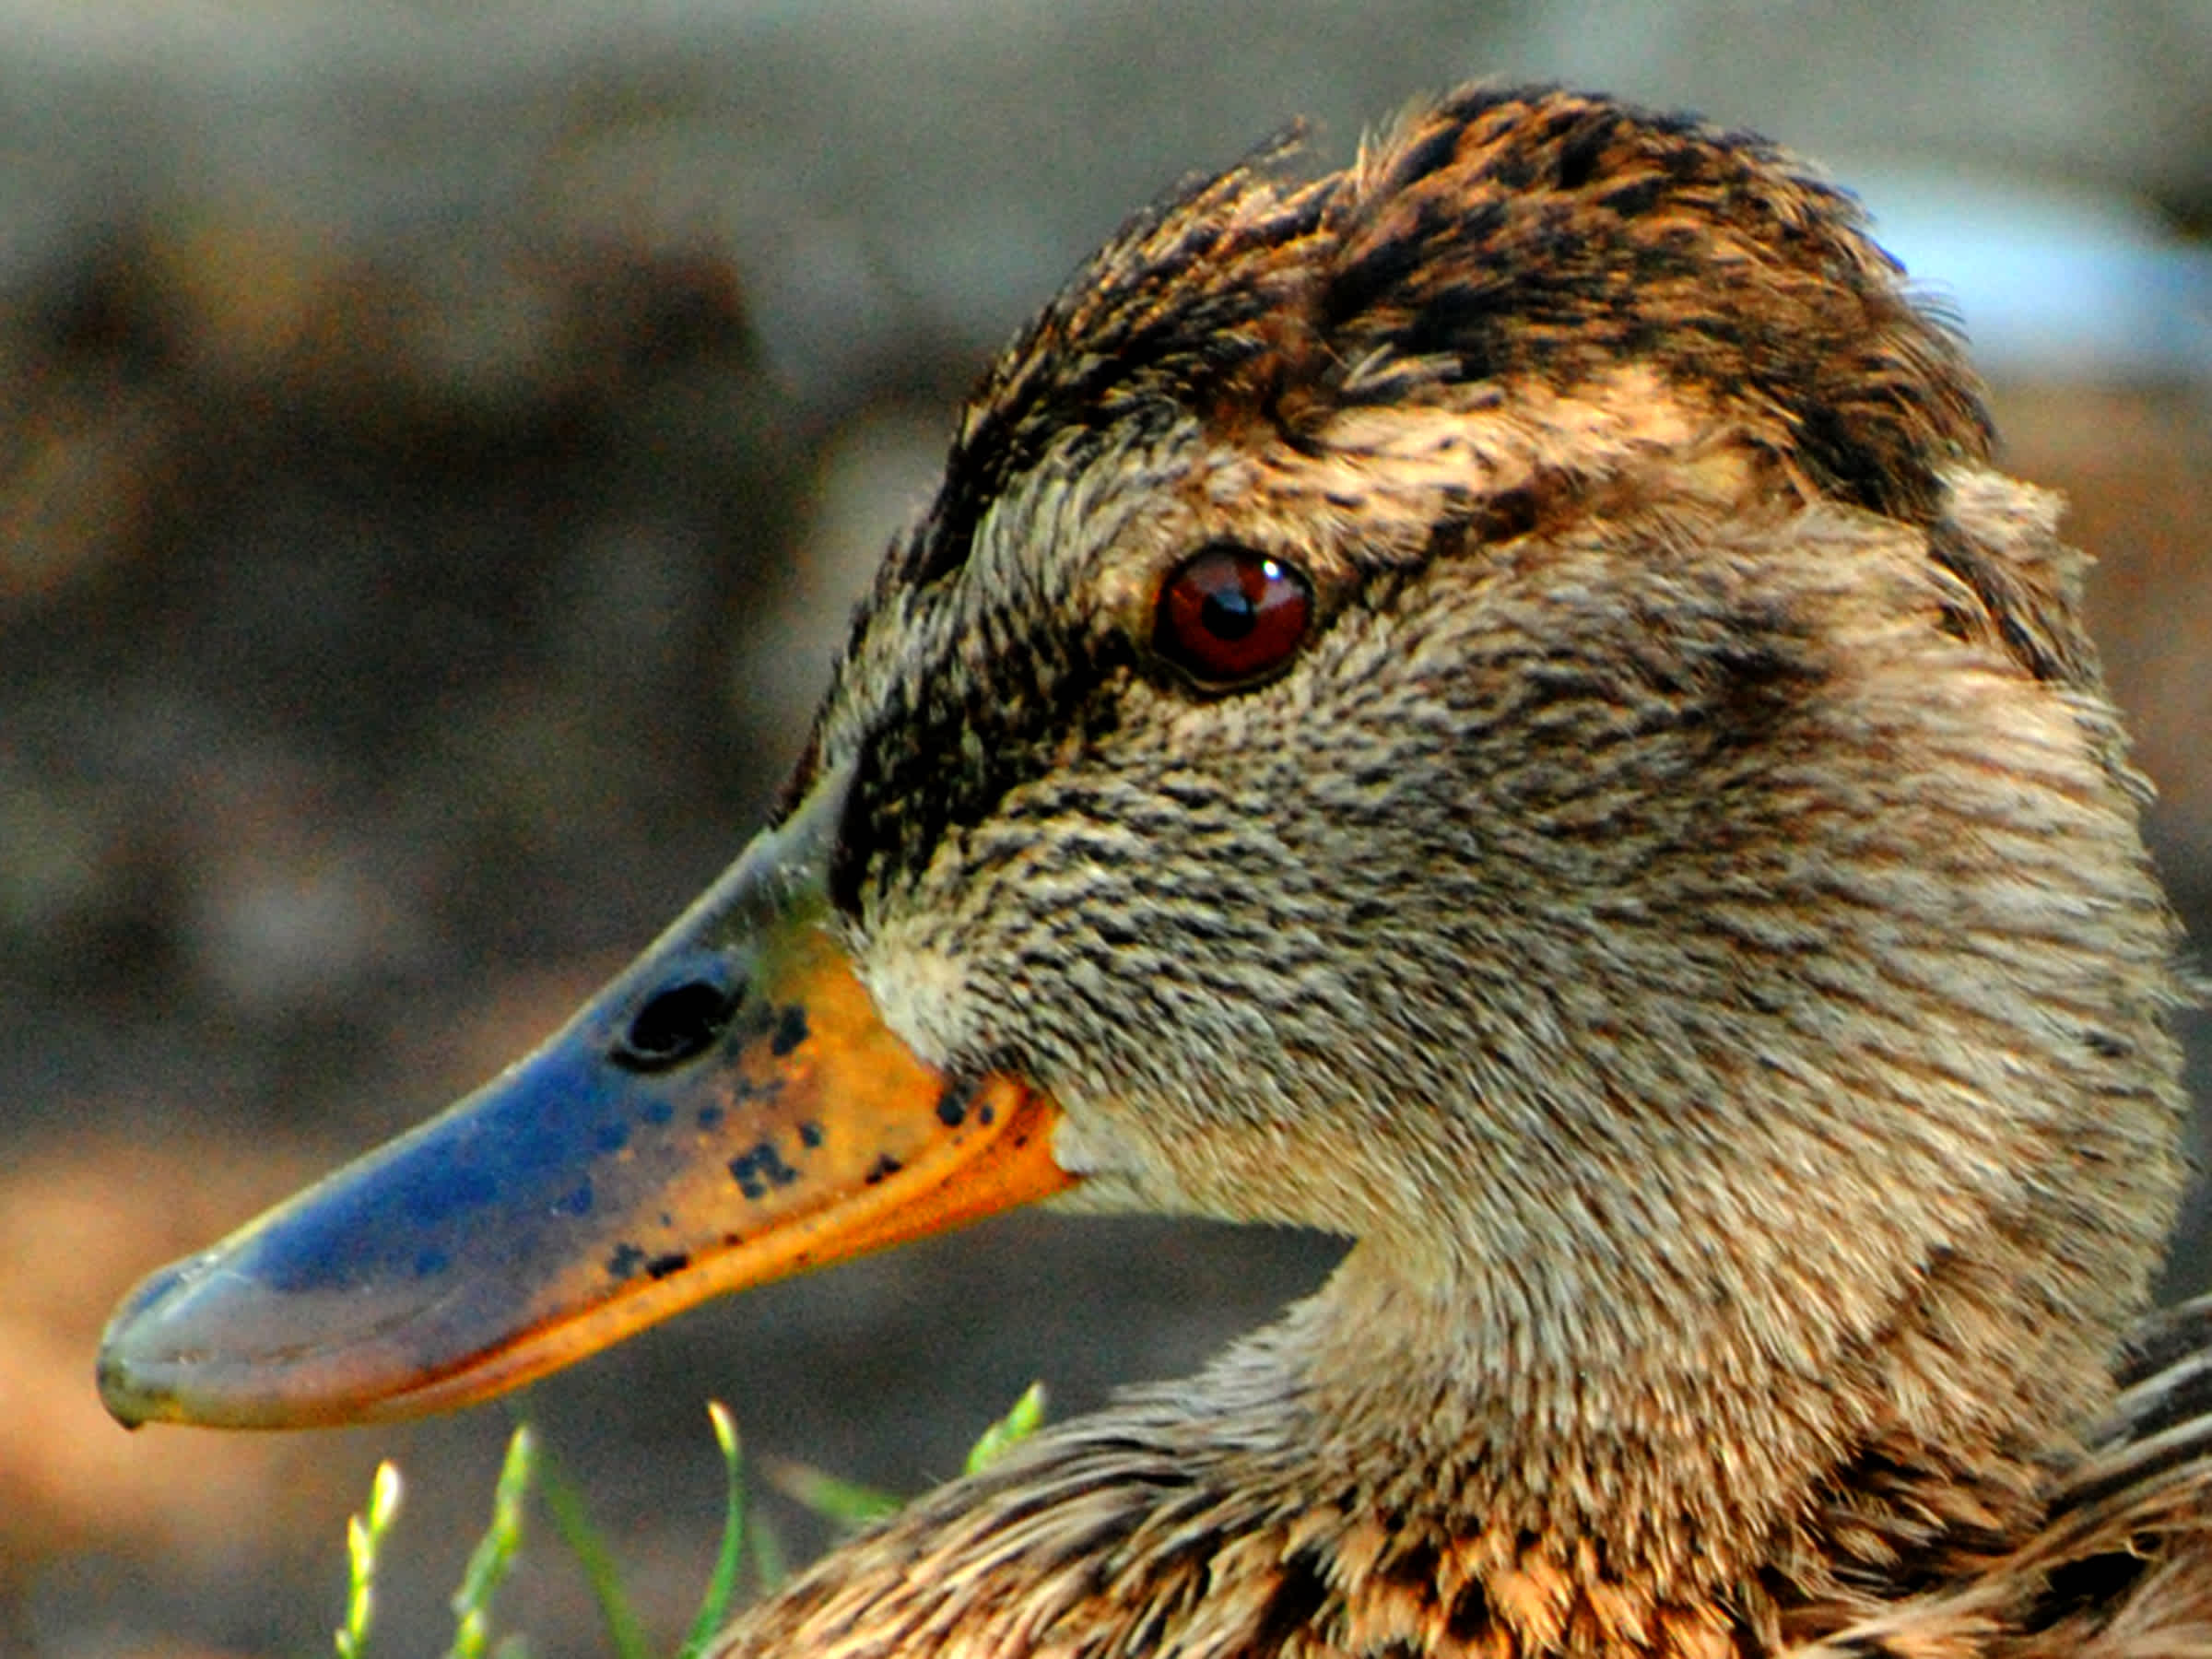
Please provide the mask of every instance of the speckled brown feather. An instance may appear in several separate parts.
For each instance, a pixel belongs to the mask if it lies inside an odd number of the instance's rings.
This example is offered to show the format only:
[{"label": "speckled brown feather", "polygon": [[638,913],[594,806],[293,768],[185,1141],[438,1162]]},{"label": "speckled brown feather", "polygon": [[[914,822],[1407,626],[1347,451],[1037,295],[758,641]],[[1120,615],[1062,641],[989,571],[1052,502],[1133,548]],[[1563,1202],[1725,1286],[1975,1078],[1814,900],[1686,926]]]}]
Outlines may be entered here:
[{"label": "speckled brown feather", "polygon": [[[853,776],[831,878],[846,941],[885,1020],[937,1065],[1018,1072],[1065,1106],[1054,1149],[1086,1204],[1327,1227],[1359,1241],[1325,1288],[1206,1372],[1067,1424],[840,1550],[731,1631],[726,1653],[1176,1655],[2129,1655],[2212,1653],[2205,1314],[2181,1314],[2128,1347],[2182,1183],[2173,924],[2140,848],[2136,779],[2077,607],[2083,560],[2057,538],[2053,500],[1988,471],[1985,418],[1956,341],[1918,311],[1848,198],[1760,141],[1574,94],[1475,88],[1413,113],[1342,173],[1290,184],[1272,149],[1134,219],[994,365],[963,418],[937,499],[887,561],[818,724],[811,763]],[[1311,577],[1318,621],[1294,663],[1264,686],[1210,695],[1152,651],[1153,600],[1180,559],[1222,543],[1263,550]]]}]

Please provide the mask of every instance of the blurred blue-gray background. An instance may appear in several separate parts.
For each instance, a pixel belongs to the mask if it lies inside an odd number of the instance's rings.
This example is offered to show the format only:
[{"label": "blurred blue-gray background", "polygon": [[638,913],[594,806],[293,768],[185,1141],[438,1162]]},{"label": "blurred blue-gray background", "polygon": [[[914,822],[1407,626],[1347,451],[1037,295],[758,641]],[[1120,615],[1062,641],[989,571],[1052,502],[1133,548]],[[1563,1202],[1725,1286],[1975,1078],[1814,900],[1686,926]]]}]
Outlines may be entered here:
[{"label": "blurred blue-gray background", "polygon": [[[989,351],[1127,209],[1305,113],[1329,161],[1413,96],[1477,74],[1576,81],[1767,131],[1860,188],[1913,274],[1959,310],[1992,379],[2013,470],[2070,492],[2110,673],[2160,785],[2157,851],[2201,937],[2212,927],[2212,5],[1337,4],[685,3],[681,0],[7,0],[0,6],[0,1654],[238,1655],[320,1651],[339,1607],[342,1517],[387,1453],[411,1482],[386,1598],[387,1653],[431,1652],[510,1418],[498,1407],[406,1430],[237,1439],[108,1425],[89,1387],[98,1324],[127,1282],[469,1086],[541,1035],[735,852],[794,751],[851,596],[935,467],[951,406]],[[1317,1279],[1327,1241],[1031,1217],[703,1310],[537,1392],[531,1407],[618,1545],[650,1622],[673,1633],[705,1578],[720,1496],[702,1400],[730,1401],[754,1451],[908,1489],[954,1471],[972,1433],[1035,1375],[1077,1410],[1116,1382],[1173,1372]],[[606,1652],[573,1566],[541,1538],[502,1605],[541,1656]],[[2196,1221],[2174,1272],[2177,1291],[2206,1281]],[[820,1541],[802,1512],[768,1500],[795,1550]]]}]

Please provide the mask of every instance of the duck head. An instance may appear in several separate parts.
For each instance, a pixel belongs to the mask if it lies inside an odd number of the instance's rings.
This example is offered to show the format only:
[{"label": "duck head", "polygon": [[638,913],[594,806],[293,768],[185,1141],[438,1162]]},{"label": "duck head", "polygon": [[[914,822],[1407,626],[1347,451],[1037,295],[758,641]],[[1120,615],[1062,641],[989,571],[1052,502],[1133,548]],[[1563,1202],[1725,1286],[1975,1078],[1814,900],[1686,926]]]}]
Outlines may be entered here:
[{"label": "duck head", "polygon": [[138,1289],[108,1332],[100,1383],[119,1417],[239,1424],[322,1423],[433,1408],[495,1393],[707,1295],[1031,1198],[1331,1229],[1360,1241],[1304,1325],[1314,1389],[1399,1389],[1416,1418],[1449,1394],[1524,1442],[1694,1441],[1732,1422],[1808,1467],[1869,1431],[2035,1437],[2091,1406],[2117,1330],[2144,1297],[2179,1187],[2171,922],[2136,837],[2137,782],[2074,607],[2080,560],[2053,539],[2052,503],[1992,474],[1979,392],[1951,336],[1915,305],[1849,199],[1759,141],[1566,93],[1476,89],[1415,112],[1339,174],[1286,182],[1272,151],[1190,187],[1127,226],[1011,346],[967,406],[935,500],[891,547],[775,822],[699,905],[546,1047],[446,1115]]}]

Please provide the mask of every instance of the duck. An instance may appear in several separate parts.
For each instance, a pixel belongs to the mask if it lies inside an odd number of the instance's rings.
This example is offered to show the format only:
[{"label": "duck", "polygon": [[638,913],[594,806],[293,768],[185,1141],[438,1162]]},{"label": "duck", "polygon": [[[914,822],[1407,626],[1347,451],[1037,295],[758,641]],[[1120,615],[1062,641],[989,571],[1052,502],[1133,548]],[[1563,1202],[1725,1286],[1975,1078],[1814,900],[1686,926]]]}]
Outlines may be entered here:
[{"label": "duck", "polygon": [[2060,539],[2057,500],[1995,469],[1986,403],[1956,329],[1877,245],[1854,198],[1763,138],[1570,89],[1482,83],[1411,108],[1339,171],[1301,177],[1286,139],[1184,183],[1127,222],[989,367],[959,418],[939,488],[888,549],[771,822],[699,901],[544,1046],[465,1101],[132,1292],[103,1338],[99,1386],[119,1419],[270,1428],[376,1420],[473,1403],[571,1362],[700,1299],[1030,1203],[1326,1230],[1352,1241],[1325,1285],[1197,1374],[1057,1424],[840,1547],[728,1628],[720,1654],[1597,1659],[2033,1659],[2212,1653],[2212,1306],[2147,1311],[2185,1179],[2174,1012],[2194,994],[2138,824],[2147,795],[2080,614],[2086,559]]}]

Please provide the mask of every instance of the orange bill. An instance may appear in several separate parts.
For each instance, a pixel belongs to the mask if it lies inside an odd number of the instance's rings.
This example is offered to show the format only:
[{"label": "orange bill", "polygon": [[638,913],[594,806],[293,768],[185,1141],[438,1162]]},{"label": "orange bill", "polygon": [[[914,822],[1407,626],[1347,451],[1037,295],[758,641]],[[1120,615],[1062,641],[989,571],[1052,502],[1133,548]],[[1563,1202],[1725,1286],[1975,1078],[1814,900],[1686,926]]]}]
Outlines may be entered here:
[{"label": "orange bill", "polygon": [[955,1226],[1070,1185],[1050,1152],[1055,1108],[1013,1077],[949,1077],[923,1064],[883,1023],[825,926],[820,872],[843,792],[834,779],[781,830],[763,835],[694,909],[542,1049],[435,1120],[328,1178],[202,1253],[152,1275],[119,1308],[102,1343],[99,1381],[109,1410],[128,1425],[160,1419],[234,1428],[331,1425],[416,1415],[484,1399],[568,1364],[706,1298]]}]

